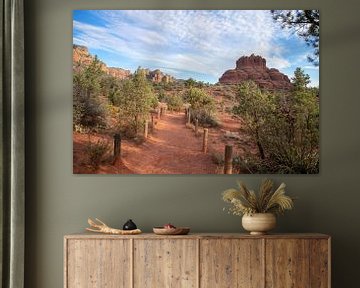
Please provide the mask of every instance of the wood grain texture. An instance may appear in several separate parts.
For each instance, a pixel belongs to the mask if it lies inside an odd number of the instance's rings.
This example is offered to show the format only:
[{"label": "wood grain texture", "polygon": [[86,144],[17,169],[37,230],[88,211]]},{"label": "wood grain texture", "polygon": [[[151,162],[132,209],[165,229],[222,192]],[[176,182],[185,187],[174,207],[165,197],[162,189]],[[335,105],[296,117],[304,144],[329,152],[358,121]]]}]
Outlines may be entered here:
[{"label": "wood grain texture", "polygon": [[328,241],[323,239],[315,239],[310,241],[310,287],[313,288],[329,288],[328,284],[330,269],[330,261],[329,256],[330,254]]},{"label": "wood grain texture", "polygon": [[68,248],[69,248],[68,244],[69,240],[65,237],[64,238],[64,245],[63,250],[64,263],[63,280],[63,284],[64,288],[70,287],[68,285],[68,267],[69,263],[68,254]]},{"label": "wood grain texture", "polygon": [[68,288],[127,288],[131,287],[131,269],[130,240],[71,240],[67,239],[67,270],[65,282],[65,287]]},{"label": "wood grain texture", "polygon": [[263,271],[264,262],[263,259],[263,247],[261,239],[203,239],[200,245],[200,287],[225,288],[234,288],[238,287],[251,288],[260,288],[264,286]]},{"label": "wood grain texture", "polygon": [[134,288],[152,288],[159,287],[174,288],[178,287],[195,288],[197,287],[197,256],[196,251],[197,241],[192,239],[175,239],[170,238],[166,239],[134,240]]},{"label": "wood grain texture", "polygon": [[256,236],[250,236],[246,234],[205,234],[175,235],[161,235],[147,234],[127,236],[119,235],[85,234],[67,235],[64,240],[64,288],[71,288],[149,288],[170,288],[174,287],[189,288],[254,288],[331,288],[331,240],[329,236],[321,234],[275,234]]},{"label": "wood grain texture", "polygon": [[280,239],[277,240],[273,239],[266,239],[266,253],[265,257],[266,277],[266,288],[300,288],[309,287],[310,279],[310,254],[309,247],[310,241],[305,239],[286,239],[288,240]]}]

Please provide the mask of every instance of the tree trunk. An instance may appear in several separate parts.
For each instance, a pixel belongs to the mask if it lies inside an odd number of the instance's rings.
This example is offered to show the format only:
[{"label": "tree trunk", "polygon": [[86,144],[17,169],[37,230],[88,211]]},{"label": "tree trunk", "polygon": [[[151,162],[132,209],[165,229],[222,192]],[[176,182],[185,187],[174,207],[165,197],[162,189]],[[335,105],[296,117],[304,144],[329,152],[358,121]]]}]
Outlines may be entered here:
[{"label": "tree trunk", "polygon": [[263,148],[260,142],[258,141],[257,140],[257,144],[259,151],[259,152],[261,159],[265,159],[264,149]]},{"label": "tree trunk", "polygon": [[257,144],[260,156],[261,159],[265,159],[264,149],[263,148],[261,143],[259,139],[259,134],[257,128],[256,130],[256,144]]},{"label": "tree trunk", "polygon": [[138,132],[138,117],[136,114],[135,119],[135,134],[139,133]]}]

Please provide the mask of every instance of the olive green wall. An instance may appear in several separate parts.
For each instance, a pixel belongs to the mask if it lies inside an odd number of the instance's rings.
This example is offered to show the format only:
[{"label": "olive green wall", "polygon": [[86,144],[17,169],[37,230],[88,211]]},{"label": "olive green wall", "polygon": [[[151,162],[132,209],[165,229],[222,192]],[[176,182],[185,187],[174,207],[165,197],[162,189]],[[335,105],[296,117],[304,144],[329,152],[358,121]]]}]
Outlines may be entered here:
[{"label": "olive green wall", "polygon": [[41,288],[60,288],[63,284],[63,234],[81,231],[86,226],[87,216],[98,217],[115,226],[120,226],[130,217],[146,232],[153,226],[168,222],[178,225],[190,225],[195,232],[240,232],[240,218],[223,213],[220,192],[234,185],[236,179],[241,178],[251,186],[257,185],[262,176],[247,175],[242,176],[76,176],[72,174],[72,9],[186,9],[190,8],[207,9],[260,9],[283,8],[321,9],[321,171],[319,175],[273,176],[277,183],[286,182],[290,195],[297,195],[296,209],[280,219],[278,232],[323,232],[333,236],[333,287],[358,287],[360,250],[359,207],[360,199],[359,176],[360,152],[359,117],[360,97],[355,85],[359,84],[359,56],[360,46],[358,13],[354,1],[301,1],[279,0],[236,1],[134,0],[130,1],[110,0],[25,0],[26,61],[27,143],[26,186],[26,287]]}]

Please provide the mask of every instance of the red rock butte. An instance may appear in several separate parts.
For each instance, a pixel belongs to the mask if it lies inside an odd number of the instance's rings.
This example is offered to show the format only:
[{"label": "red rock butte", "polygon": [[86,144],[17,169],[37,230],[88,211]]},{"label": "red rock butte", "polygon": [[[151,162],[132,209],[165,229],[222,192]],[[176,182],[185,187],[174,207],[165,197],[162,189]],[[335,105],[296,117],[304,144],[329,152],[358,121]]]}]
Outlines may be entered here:
[{"label": "red rock butte", "polygon": [[[73,70],[78,71],[83,66],[88,66],[94,61],[95,57],[89,53],[88,47],[84,46],[73,44]],[[155,83],[170,83],[175,81],[175,78],[172,76],[164,73],[158,69],[152,71],[148,69],[144,69],[147,78],[151,81]],[[121,80],[130,78],[132,74],[130,70],[125,69],[117,67],[109,67],[104,63],[100,61],[101,69],[103,71],[107,74],[112,76]]]},{"label": "red rock butte", "polygon": [[236,68],[228,70],[220,77],[219,82],[222,84],[239,84],[245,81],[251,80],[258,84],[259,87],[263,89],[274,90],[289,90],[293,87],[288,77],[275,68],[268,68],[266,65],[266,61],[263,57],[252,54],[251,56],[244,56],[240,58],[236,61]]}]

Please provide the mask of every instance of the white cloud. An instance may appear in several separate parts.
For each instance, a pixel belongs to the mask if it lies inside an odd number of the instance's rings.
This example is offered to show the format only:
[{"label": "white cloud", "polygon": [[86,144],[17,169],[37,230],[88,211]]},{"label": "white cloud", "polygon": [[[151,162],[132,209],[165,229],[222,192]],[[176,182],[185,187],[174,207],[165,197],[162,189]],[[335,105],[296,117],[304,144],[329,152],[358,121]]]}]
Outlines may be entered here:
[{"label": "white cloud", "polygon": [[291,67],[291,63],[287,60],[286,59],[274,56],[273,56],[267,59],[267,66],[270,67],[276,67],[276,69],[283,69]]},{"label": "white cloud", "polygon": [[311,87],[319,87],[319,80],[311,80],[310,84],[308,85]]},{"label": "white cloud", "polygon": [[309,65],[305,65],[307,66],[303,66],[303,69],[318,70],[319,70],[319,66],[317,66],[311,65],[313,66]]},{"label": "white cloud", "polygon": [[123,59],[127,59],[138,64],[134,66],[154,65],[150,68],[163,67],[169,71],[192,71],[197,73],[209,75],[215,79],[219,78],[225,70],[233,68],[237,59],[244,55],[257,54],[266,58],[269,66],[279,69],[290,67],[290,63],[283,55],[284,49],[277,43],[277,39],[288,37],[288,32],[280,28],[272,19],[268,10],[219,10],[215,11],[201,10],[194,11],[188,10],[170,10],[166,11],[146,10],[139,10],[135,11],[129,10],[100,10],[89,12],[100,20],[97,25],[87,24],[74,19],[74,42],[87,46],[91,49],[98,49],[113,53]]}]

